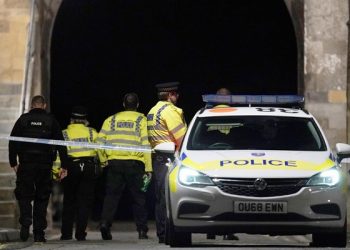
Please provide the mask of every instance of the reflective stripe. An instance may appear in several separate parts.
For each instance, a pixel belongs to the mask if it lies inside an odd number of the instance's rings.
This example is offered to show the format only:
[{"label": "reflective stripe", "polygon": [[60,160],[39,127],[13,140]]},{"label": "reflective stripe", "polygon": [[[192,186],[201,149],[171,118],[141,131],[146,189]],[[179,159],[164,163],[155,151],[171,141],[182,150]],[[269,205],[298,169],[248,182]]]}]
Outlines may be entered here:
[{"label": "reflective stripe", "polygon": [[107,143],[112,143],[110,144],[119,143],[131,145],[141,145],[140,142],[132,140],[120,139],[113,139],[111,140],[107,140]]},{"label": "reflective stripe", "polygon": [[71,139],[71,141],[82,142],[89,142],[88,138],[75,138]]},{"label": "reflective stripe", "polygon": [[159,124],[160,124],[161,114],[162,111],[168,106],[169,106],[169,104],[165,104],[157,111],[156,118],[156,125]]},{"label": "reflective stripe", "polygon": [[167,132],[168,130],[160,124],[158,124],[154,126],[147,126],[147,130],[154,130],[163,131]]},{"label": "reflective stripe", "polygon": [[104,132],[105,135],[124,135],[139,136],[135,131],[127,131],[121,130],[107,131],[103,131],[101,129],[101,132]]},{"label": "reflective stripe", "polygon": [[69,139],[67,131],[63,131],[62,133],[65,140],[69,140]]},{"label": "reflective stripe", "polygon": [[89,128],[90,142],[91,142],[95,141],[93,139],[93,129],[91,128]]},{"label": "reflective stripe", "polygon": [[141,122],[143,117],[141,116],[139,116],[136,120],[136,128],[135,129],[138,134],[139,137],[140,135],[140,130]]},{"label": "reflective stripe", "polygon": [[101,133],[106,134],[111,132],[103,129],[101,129],[100,132]]},{"label": "reflective stripe", "polygon": [[102,138],[98,138],[97,137],[96,142],[102,143],[106,143],[106,139]]},{"label": "reflective stripe", "polygon": [[159,135],[155,136],[148,136],[149,141],[157,141],[161,140],[166,141],[171,141],[171,140],[170,136],[166,135]]},{"label": "reflective stripe", "polygon": [[141,141],[143,142],[144,141],[148,141],[148,136],[143,136],[145,137],[141,137]]},{"label": "reflective stripe", "polygon": [[179,125],[170,131],[174,134],[186,126],[182,125],[184,124],[179,124]]},{"label": "reflective stripe", "polygon": [[115,125],[116,115],[113,115],[112,120],[111,118],[110,130],[113,131],[115,130]]},{"label": "reflective stripe", "polygon": [[72,153],[81,152],[91,152],[91,150],[87,148],[75,148],[73,149],[69,149],[67,150],[68,154]]}]

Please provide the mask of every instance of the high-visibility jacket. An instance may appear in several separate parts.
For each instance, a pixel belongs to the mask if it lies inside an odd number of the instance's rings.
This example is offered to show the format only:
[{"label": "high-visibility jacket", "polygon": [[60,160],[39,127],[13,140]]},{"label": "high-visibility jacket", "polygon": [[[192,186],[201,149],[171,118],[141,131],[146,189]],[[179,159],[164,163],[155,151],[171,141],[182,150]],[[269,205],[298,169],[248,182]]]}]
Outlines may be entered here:
[{"label": "high-visibility jacket", "polygon": [[187,128],[186,122],[185,122],[182,109],[179,108],[170,102],[166,101],[159,101],[149,112],[147,116],[147,127],[149,136],[149,140],[152,147],[164,142],[174,142],[178,149],[186,132]]},{"label": "high-visibility jacket", "polygon": [[[220,132],[226,134],[226,135],[230,133],[230,129],[232,128],[227,127],[229,128],[222,128],[218,129]],[[218,105],[217,105],[213,107],[214,109],[217,108],[226,108],[230,107],[229,105],[225,104],[220,104]]]},{"label": "high-visibility jacket", "polygon": [[57,153],[57,157],[56,159],[53,163],[52,170],[52,176],[53,180],[58,181],[60,178],[59,173],[60,175],[61,166],[61,162],[58,154]]},{"label": "high-visibility jacket", "polygon": [[[92,143],[96,142],[97,136],[98,135],[97,131],[93,128],[88,127],[83,124],[70,124],[66,129],[62,131],[64,139],[67,141],[83,142]],[[97,155],[97,151],[96,149],[80,147],[81,146],[67,146],[67,152],[69,157],[77,158],[80,157],[96,157]]]},{"label": "high-visibility jacket", "polygon": [[[148,140],[147,127],[147,123],[145,115],[141,113],[134,111],[123,111],[118,113],[107,118],[104,122],[101,130],[98,135],[98,142],[120,146],[146,146],[151,147]],[[152,170],[151,153],[120,150],[115,150],[103,149],[102,152],[104,159],[100,159],[102,162],[115,159],[118,160],[137,160],[142,161],[145,165],[145,172],[151,172]]]}]

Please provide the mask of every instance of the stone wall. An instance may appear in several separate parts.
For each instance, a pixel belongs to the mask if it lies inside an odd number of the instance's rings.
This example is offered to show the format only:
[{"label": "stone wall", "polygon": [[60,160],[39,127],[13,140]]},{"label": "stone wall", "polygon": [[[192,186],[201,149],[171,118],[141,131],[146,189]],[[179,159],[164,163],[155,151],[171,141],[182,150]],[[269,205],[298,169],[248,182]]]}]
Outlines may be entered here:
[{"label": "stone wall", "polygon": [[30,11],[30,5],[28,0],[0,0],[0,76],[0,84],[5,84],[18,85],[23,82],[24,74],[26,48],[28,33],[28,28],[30,17],[29,13]]},{"label": "stone wall", "polygon": [[[20,108],[22,100],[23,84],[25,73],[26,58],[28,37],[28,29],[30,21],[30,1],[26,0],[0,0],[0,134],[8,135],[9,134],[15,120],[17,119],[21,112]],[[0,141],[0,162],[7,162],[7,142],[3,141]]]},{"label": "stone wall", "polygon": [[[30,0],[0,0],[0,135],[9,135],[15,121],[21,113],[21,109],[23,86],[25,75],[25,71],[28,36],[28,30],[30,23]],[[18,225],[18,215],[16,207],[16,203],[13,192],[15,184],[15,174],[9,166],[8,161],[7,141],[0,140],[0,223],[0,227],[5,227],[16,228]]]},{"label": "stone wall", "polygon": [[347,108],[347,59],[348,31],[347,22],[349,18],[349,9],[347,0],[305,0],[304,11],[305,24],[304,27],[304,94],[306,98],[306,108],[317,118],[325,132],[332,147],[334,147],[336,142],[347,142],[347,122],[346,118]]}]

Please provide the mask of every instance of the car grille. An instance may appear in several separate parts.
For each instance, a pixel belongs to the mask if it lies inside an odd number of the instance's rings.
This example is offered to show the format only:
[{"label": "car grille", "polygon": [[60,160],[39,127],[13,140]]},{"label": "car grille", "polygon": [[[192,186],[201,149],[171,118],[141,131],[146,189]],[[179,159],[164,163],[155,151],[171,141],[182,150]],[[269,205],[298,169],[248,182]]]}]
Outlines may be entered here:
[{"label": "car grille", "polygon": [[242,179],[216,178],[212,178],[213,181],[223,192],[235,195],[257,197],[266,197],[279,196],[293,194],[299,191],[306,183],[309,179],[293,178],[275,179],[271,178],[267,179],[263,179],[267,184],[264,190],[258,190],[254,184],[257,179],[256,178]]}]

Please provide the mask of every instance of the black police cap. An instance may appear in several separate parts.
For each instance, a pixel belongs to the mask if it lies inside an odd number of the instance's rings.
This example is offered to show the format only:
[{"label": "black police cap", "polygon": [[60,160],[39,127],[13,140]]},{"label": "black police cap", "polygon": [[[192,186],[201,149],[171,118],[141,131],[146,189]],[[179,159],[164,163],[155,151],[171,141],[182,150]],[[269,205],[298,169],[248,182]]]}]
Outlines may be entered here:
[{"label": "black police cap", "polygon": [[74,106],[72,110],[71,117],[75,119],[86,119],[88,114],[87,111],[87,109],[83,106]]},{"label": "black police cap", "polygon": [[157,87],[158,92],[166,92],[177,91],[180,84],[179,82],[170,82],[166,83],[163,83],[155,85],[156,89]]}]

